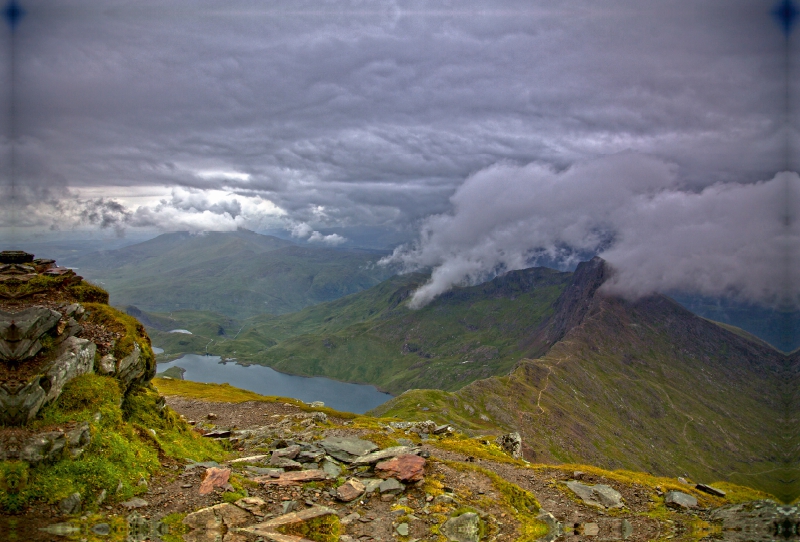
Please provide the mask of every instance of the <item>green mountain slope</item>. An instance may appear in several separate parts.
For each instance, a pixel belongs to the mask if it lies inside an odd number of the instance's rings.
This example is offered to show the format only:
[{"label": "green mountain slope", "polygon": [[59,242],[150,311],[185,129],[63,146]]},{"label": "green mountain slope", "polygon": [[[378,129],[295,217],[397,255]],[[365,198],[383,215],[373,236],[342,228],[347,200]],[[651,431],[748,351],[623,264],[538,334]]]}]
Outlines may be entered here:
[{"label": "green mountain slope", "polygon": [[307,306],[334,299],[374,286],[391,274],[387,269],[374,265],[379,255],[371,251],[300,247],[276,238],[242,230],[234,232],[210,232],[198,235],[181,232],[163,235],[149,241],[117,250],[96,253],[69,261],[84,277],[100,283],[110,292],[112,303],[117,306],[134,305],[147,311],[210,310],[232,318],[244,318],[263,313],[279,314],[293,312]]},{"label": "green mountain slope", "polygon": [[[688,474],[698,480],[729,480],[762,489],[788,500],[800,493],[797,481],[797,424],[787,423],[787,390],[798,393],[787,385],[787,357],[760,342],[755,342],[692,314],[664,296],[652,296],[633,303],[597,292],[608,270],[600,259],[580,265],[571,283],[556,304],[557,309],[549,321],[532,335],[528,344],[535,349],[548,349],[540,359],[523,359],[509,375],[476,381],[454,393],[425,390],[410,391],[375,410],[379,415],[419,415],[455,421],[479,431],[519,431],[528,445],[527,456],[534,461],[586,462],[610,468],[626,468],[673,476]],[[421,406],[431,410],[420,413]]]},{"label": "green mountain slope", "polygon": [[[544,268],[533,268],[509,273],[479,286],[454,289],[421,310],[411,311],[403,302],[427,277],[420,275],[396,276],[368,290],[330,302],[306,308],[298,313],[280,316],[263,315],[243,321],[237,337],[233,339],[232,327],[221,324],[226,333],[218,336],[208,332],[218,323],[214,316],[206,313],[207,323],[186,327],[196,335],[179,337],[151,331],[154,342],[168,352],[205,352],[235,358],[241,362],[265,364],[279,370],[296,374],[325,376],[341,380],[371,383],[395,394],[419,386],[454,390],[476,379],[508,372],[519,358],[531,350],[524,340],[548,317],[571,274]],[[173,318],[168,325],[178,327],[179,320]]]}]

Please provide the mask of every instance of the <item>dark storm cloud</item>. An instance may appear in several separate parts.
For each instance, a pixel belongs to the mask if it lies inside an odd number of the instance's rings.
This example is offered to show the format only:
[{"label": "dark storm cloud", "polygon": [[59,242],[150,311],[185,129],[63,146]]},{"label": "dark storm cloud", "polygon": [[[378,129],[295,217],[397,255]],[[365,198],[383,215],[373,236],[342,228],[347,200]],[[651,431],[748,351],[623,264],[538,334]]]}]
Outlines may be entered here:
[{"label": "dark storm cloud", "polygon": [[[721,183],[754,184],[787,169],[784,42],[762,1],[725,2],[572,2],[566,10],[558,2],[304,2],[154,3],[24,2],[29,15],[17,31],[17,153],[20,163],[36,163],[40,173],[19,169],[18,183],[46,191],[49,197],[24,200],[40,210],[27,213],[25,225],[54,222],[78,224],[92,215],[95,197],[81,196],[81,191],[112,185],[125,208],[117,214],[127,227],[189,228],[282,227],[319,242],[337,228],[376,228],[409,232],[441,215],[457,213],[450,199],[481,172],[538,168],[556,173],[601,157],[632,151],[669,165],[676,191],[691,194]],[[124,203],[125,188],[168,187],[171,196],[147,203]],[[60,196],[70,204],[53,205]],[[592,246],[588,238],[575,246]]]}]

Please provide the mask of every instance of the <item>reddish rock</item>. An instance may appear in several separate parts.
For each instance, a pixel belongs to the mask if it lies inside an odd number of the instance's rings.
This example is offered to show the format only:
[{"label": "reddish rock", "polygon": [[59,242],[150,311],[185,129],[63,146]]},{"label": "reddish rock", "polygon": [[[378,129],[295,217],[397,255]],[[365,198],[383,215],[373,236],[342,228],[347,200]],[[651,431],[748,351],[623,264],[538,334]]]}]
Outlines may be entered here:
[{"label": "reddish rock", "polygon": [[424,469],[426,463],[425,459],[416,455],[407,455],[398,456],[390,460],[378,463],[375,467],[375,473],[383,479],[393,478],[405,482],[415,482],[423,479]]},{"label": "reddish rock", "polygon": [[346,482],[337,488],[337,499],[343,502],[350,502],[361,496],[365,490],[365,485],[356,479],[351,479]]},{"label": "reddish rock", "polygon": [[204,478],[199,489],[199,495],[206,495],[212,492],[215,487],[223,487],[228,483],[231,472],[231,469],[211,467],[206,470]]}]

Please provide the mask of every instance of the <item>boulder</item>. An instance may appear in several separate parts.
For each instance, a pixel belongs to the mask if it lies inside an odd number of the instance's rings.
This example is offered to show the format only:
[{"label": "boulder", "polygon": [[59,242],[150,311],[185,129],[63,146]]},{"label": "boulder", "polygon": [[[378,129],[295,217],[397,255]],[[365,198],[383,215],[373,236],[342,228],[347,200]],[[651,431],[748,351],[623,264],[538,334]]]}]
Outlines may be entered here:
[{"label": "boulder", "polygon": [[619,508],[624,506],[622,500],[622,495],[611,487],[603,484],[592,485],[588,485],[575,481],[570,481],[565,483],[571,490],[587,504],[605,508]]},{"label": "boulder", "polygon": [[343,502],[351,502],[364,494],[366,488],[365,485],[356,479],[350,479],[336,489],[336,498]]},{"label": "boulder", "polygon": [[696,507],[698,503],[697,499],[693,496],[679,491],[668,491],[664,498],[666,506],[677,509],[690,509]]},{"label": "boulder", "polygon": [[228,483],[232,469],[226,468],[221,468],[211,467],[206,470],[204,478],[199,489],[199,495],[206,495],[212,492],[215,487],[223,487]]},{"label": "boulder", "polygon": [[75,492],[59,502],[59,509],[63,514],[68,515],[78,514],[81,510],[81,503],[82,501],[80,493]]},{"label": "boulder", "polygon": [[327,454],[341,461],[350,463],[359,457],[363,456],[378,449],[378,446],[369,441],[356,438],[333,437],[329,437],[317,443],[325,450]]},{"label": "boulder", "polygon": [[405,455],[400,455],[390,460],[378,463],[375,467],[375,473],[380,477],[385,479],[390,478],[395,478],[404,482],[415,482],[423,479],[426,462],[424,458],[414,455],[407,454]]}]

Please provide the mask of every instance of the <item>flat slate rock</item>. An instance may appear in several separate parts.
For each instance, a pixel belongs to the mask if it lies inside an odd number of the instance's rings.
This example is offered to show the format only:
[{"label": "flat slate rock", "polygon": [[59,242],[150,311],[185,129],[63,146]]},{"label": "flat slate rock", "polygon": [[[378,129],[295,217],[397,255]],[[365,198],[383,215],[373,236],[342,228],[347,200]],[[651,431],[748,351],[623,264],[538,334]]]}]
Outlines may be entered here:
[{"label": "flat slate rock", "polygon": [[298,485],[302,483],[313,481],[320,481],[329,479],[328,474],[319,469],[311,469],[307,470],[295,471],[281,473],[279,477],[265,476],[254,478],[254,481],[265,484],[284,485]]},{"label": "flat slate rock", "polygon": [[255,463],[262,462],[270,458],[272,455],[262,454],[261,455],[257,455],[240,458],[234,459],[227,462],[233,464],[238,463]]},{"label": "flat slate rock", "polygon": [[724,498],[726,496],[726,492],[720,489],[704,484],[698,484],[694,487],[697,489],[704,492],[715,496]]},{"label": "flat slate rock", "polygon": [[570,481],[565,484],[570,489],[587,504],[607,508],[618,508],[623,507],[622,498],[621,494],[609,486],[604,484],[588,485],[575,481]]},{"label": "flat slate rock", "polygon": [[693,496],[679,491],[669,491],[664,498],[666,506],[679,509],[686,509],[695,508],[698,503],[697,499]]},{"label": "flat slate rock", "polygon": [[378,449],[378,446],[371,442],[366,440],[355,438],[329,437],[317,443],[325,450],[327,454],[341,461],[349,463],[360,457],[365,455]]},{"label": "flat slate rock", "polygon": [[387,494],[396,495],[402,493],[405,489],[405,485],[401,483],[397,480],[393,478],[389,478],[384,480],[379,484],[378,488],[381,494]]},{"label": "flat slate rock", "polygon": [[279,468],[287,470],[301,470],[303,466],[302,464],[286,457],[277,456],[277,457],[273,455],[269,461],[268,465],[272,467]]},{"label": "flat slate rock", "polygon": [[359,457],[352,461],[352,465],[365,465],[377,463],[381,461],[396,457],[400,455],[418,455],[422,448],[411,446],[395,446],[370,453],[366,455]]}]

